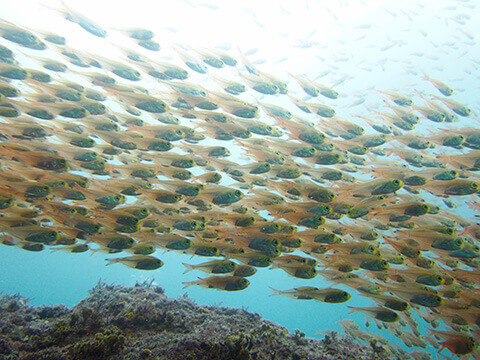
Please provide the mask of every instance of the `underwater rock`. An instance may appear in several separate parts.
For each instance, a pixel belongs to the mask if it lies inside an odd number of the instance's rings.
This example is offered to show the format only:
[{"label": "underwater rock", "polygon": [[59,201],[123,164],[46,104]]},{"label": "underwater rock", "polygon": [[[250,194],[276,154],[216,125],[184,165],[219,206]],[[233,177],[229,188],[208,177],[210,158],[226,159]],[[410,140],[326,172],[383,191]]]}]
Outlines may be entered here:
[{"label": "underwater rock", "polygon": [[5,295],[0,298],[0,358],[6,360],[56,360],[79,359],[93,360],[110,359],[126,360],[155,359],[223,359],[227,360],[242,359],[310,359],[315,360],[338,359],[386,359],[377,348],[366,348],[347,339],[331,335],[322,340],[307,338],[298,330],[292,335],[285,328],[242,309],[197,305],[186,296],[176,299],[165,297],[162,288],[148,284],[138,284],[132,287],[100,283],[90,291],[90,296],[69,309],[62,305],[34,307],[28,305],[28,300],[18,295]]}]

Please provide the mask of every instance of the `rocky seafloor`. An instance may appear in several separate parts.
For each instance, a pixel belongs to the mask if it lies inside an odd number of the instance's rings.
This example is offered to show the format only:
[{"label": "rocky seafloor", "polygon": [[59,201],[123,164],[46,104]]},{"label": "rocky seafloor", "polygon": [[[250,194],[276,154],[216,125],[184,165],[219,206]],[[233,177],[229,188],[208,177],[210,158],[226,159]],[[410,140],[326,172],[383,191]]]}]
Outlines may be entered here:
[{"label": "rocky seafloor", "polygon": [[213,359],[237,360],[250,359],[313,359],[317,360],[332,359],[386,359],[381,347],[365,347],[332,333],[323,340],[307,338],[299,331],[291,334],[285,328],[242,309],[199,305],[187,297],[175,299],[166,297],[160,287],[145,284],[128,287],[100,283],[90,291],[90,295],[72,308],[59,305],[37,307],[28,305],[28,300],[18,295],[3,295],[0,299],[0,360],[22,360],[113,359],[117,360],[180,359],[184,360]]}]

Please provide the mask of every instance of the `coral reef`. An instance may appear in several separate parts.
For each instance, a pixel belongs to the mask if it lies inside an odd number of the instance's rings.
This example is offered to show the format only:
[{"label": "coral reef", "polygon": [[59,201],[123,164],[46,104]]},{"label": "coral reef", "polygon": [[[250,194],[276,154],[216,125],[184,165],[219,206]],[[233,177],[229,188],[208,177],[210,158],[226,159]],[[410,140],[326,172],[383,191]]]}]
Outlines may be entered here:
[{"label": "coral reef", "polygon": [[59,360],[76,359],[95,360],[108,359],[123,360],[174,359],[191,360],[210,359],[241,360],[284,359],[294,360],[307,359],[323,360],[330,359],[383,359],[381,351],[366,348],[347,339],[336,336],[326,336],[324,340],[306,338],[302,332],[289,333],[286,329],[274,323],[264,320],[257,314],[250,313],[242,309],[197,305],[187,297],[175,299],[166,297],[160,287],[143,284],[130,287],[100,283],[90,291],[91,295],[70,309],[60,305],[35,307],[28,305],[28,300],[18,295],[3,295],[0,299],[0,358],[7,360]]}]

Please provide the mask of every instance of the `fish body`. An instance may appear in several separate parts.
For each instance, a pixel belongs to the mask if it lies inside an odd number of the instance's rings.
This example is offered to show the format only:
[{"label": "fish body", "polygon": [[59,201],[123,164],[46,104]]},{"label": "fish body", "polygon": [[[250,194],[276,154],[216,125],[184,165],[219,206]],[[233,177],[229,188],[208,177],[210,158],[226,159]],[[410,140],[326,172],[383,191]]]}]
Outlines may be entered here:
[{"label": "fish body", "polygon": [[62,4],[64,8],[59,10],[60,14],[62,12],[66,19],[77,24],[89,33],[101,38],[105,38],[107,36],[107,32],[102,27],[86,17],[73,9],[69,7],[62,0]]},{"label": "fish body", "polygon": [[303,300],[308,300],[312,299],[317,300],[322,302],[333,303],[341,303],[345,302],[349,300],[351,296],[346,292],[342,290],[334,289],[329,288],[321,289],[314,287],[306,286],[282,291],[271,288],[275,293],[272,295],[284,295],[294,299]]},{"label": "fish body", "polygon": [[201,270],[201,271],[213,274],[223,274],[230,273],[234,271],[238,268],[238,264],[235,263],[229,260],[216,260],[196,265],[192,265],[184,263],[182,264],[187,267],[186,273],[192,270]]},{"label": "fish body", "polygon": [[235,276],[212,276],[207,278],[200,278],[198,281],[184,282],[185,286],[186,287],[194,285],[198,285],[205,288],[213,288],[221,290],[230,291],[239,291],[244,289],[248,287],[250,283],[247,279],[241,277]]},{"label": "fish body", "polygon": [[349,306],[349,308],[353,310],[350,312],[361,312],[366,314],[366,315],[383,322],[392,323],[397,321],[401,319],[400,318],[397,313],[391,310],[386,309],[381,307],[368,307],[364,308],[358,307],[353,307]]},{"label": "fish body", "polygon": [[127,257],[119,258],[107,259],[108,263],[106,264],[109,265],[116,263],[120,263],[131,268],[142,270],[155,270],[163,266],[163,262],[159,259],[152,256],[146,255],[135,255]]}]

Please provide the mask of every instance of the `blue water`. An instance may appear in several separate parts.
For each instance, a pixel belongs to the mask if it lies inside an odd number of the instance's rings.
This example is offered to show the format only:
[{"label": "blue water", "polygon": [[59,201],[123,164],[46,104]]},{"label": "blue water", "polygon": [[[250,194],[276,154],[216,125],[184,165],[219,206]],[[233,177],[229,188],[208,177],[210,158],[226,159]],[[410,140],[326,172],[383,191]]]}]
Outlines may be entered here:
[{"label": "blue water", "polygon": [[[280,270],[260,269],[254,277],[250,278],[252,284],[243,291],[231,293],[197,287],[190,287],[184,290],[182,282],[195,280],[199,277],[207,277],[204,273],[193,271],[182,275],[185,268],[181,262],[198,263],[206,260],[197,258],[192,261],[185,255],[181,255],[171,252],[163,254],[158,252],[154,255],[164,260],[165,265],[159,270],[151,272],[136,271],[117,264],[106,267],[103,255],[52,253],[37,254],[9,247],[1,247],[2,265],[2,278],[0,284],[0,289],[14,293],[18,292],[32,299],[31,304],[37,305],[62,303],[68,306],[73,305],[86,296],[88,292],[100,279],[105,282],[132,286],[137,282],[151,281],[164,288],[167,296],[176,297],[185,293],[199,304],[243,307],[252,312],[258,312],[267,319],[277,322],[291,330],[300,329],[313,337],[315,332],[326,329],[341,329],[333,323],[342,318],[349,318],[347,308],[342,305],[329,305],[312,301],[296,301],[280,296],[269,297],[272,292],[268,286],[278,289],[286,289],[301,286],[313,286],[311,281],[292,278]],[[317,287],[326,287],[330,284],[319,277],[313,281]],[[358,296],[354,304],[368,304],[369,300],[359,302]]]},{"label": "blue water", "polygon": [[[161,47],[162,61],[175,61],[170,48],[171,44],[189,45],[195,48],[220,46],[226,44],[230,47],[229,53],[240,59],[237,47],[246,53],[252,53],[248,57],[259,69],[285,80],[297,96],[304,97],[297,84],[288,74],[305,75],[328,85],[335,84],[342,97],[336,100],[321,98],[322,102],[335,108],[341,117],[352,119],[351,114],[372,115],[371,111],[382,107],[383,98],[374,89],[399,91],[408,96],[415,96],[416,91],[426,94],[435,94],[435,89],[420,77],[425,75],[445,81],[455,89],[455,99],[470,106],[474,113],[466,125],[476,127],[480,102],[480,46],[476,43],[480,29],[480,11],[473,0],[411,1],[263,1],[190,1],[138,1],[132,2],[98,1],[66,2],[106,28],[141,26],[153,30]],[[312,280],[302,280],[291,277],[281,270],[259,269],[246,290],[232,293],[193,287],[184,290],[182,283],[206,276],[196,270],[185,274],[182,262],[199,263],[206,260],[169,252],[156,254],[165,264],[161,269],[151,272],[138,271],[115,264],[107,267],[104,254],[71,254],[60,252],[31,253],[14,247],[0,246],[0,292],[20,293],[36,305],[62,303],[68,306],[76,305],[98,281],[128,285],[150,280],[164,288],[168,296],[176,297],[186,293],[198,303],[247,308],[292,330],[299,329],[309,336],[320,336],[315,332],[330,329],[340,331],[337,320],[352,319],[363,325],[365,318],[362,314],[350,314],[345,304],[327,304],[311,301],[296,301],[280,296],[272,297],[270,287],[283,290],[301,286],[327,287],[333,285],[319,276]],[[3,0],[1,17],[18,25],[53,31],[66,36],[69,46],[109,56],[103,40],[92,36],[35,1],[14,2]],[[346,304],[352,306],[370,306],[374,303],[347,287],[337,286],[350,292],[353,298]],[[425,122],[414,133],[428,134],[429,129],[448,126]],[[266,97],[265,102],[278,104],[298,113],[295,107],[278,98]],[[457,214],[472,216],[462,199],[454,199],[458,206]],[[110,29],[108,41],[118,44],[125,39]],[[203,77],[190,71],[190,82],[198,82]],[[25,53],[23,60],[28,61],[29,54],[45,56],[22,48]],[[12,44],[1,38],[0,43],[13,48]],[[223,69],[225,77],[235,70]],[[389,337],[387,332],[377,332],[383,336]]]}]

